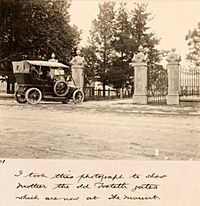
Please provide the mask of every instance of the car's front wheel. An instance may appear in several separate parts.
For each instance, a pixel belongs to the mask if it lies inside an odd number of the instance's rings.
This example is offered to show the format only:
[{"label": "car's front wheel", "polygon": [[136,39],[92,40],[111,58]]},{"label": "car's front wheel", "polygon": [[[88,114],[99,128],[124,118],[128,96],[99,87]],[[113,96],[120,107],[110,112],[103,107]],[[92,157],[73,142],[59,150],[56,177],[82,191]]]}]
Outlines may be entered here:
[{"label": "car's front wheel", "polygon": [[75,104],[79,104],[79,103],[83,102],[84,98],[84,93],[80,90],[78,89],[74,91],[72,98]]}]

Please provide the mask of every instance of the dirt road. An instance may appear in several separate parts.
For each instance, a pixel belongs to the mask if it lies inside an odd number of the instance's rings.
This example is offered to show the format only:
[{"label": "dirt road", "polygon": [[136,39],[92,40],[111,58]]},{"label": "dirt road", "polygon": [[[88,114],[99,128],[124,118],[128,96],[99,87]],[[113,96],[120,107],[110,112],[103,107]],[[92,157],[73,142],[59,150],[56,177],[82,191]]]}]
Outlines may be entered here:
[{"label": "dirt road", "polygon": [[33,106],[27,104],[21,105],[12,100],[0,100],[0,157],[9,158],[23,158],[86,159],[110,159],[155,160],[200,160],[200,128],[199,107],[187,107],[149,106],[137,106],[132,104],[130,100],[122,101],[115,101],[85,102],[80,105],[75,105],[71,102],[67,105],[56,103],[50,103],[44,102],[37,105]]}]

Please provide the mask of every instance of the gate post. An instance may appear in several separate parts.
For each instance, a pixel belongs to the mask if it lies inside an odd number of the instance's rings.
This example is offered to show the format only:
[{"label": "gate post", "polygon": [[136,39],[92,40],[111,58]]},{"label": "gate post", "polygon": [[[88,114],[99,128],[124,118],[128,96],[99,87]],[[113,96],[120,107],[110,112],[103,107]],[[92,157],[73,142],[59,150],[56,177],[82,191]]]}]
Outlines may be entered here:
[{"label": "gate post", "polygon": [[80,50],[77,50],[77,56],[73,57],[73,58],[70,63],[72,64],[72,77],[77,87],[83,90],[84,84],[84,67],[86,63],[84,57],[81,57],[80,54]]},{"label": "gate post", "polygon": [[181,57],[175,53],[176,49],[174,47],[169,54],[166,60],[167,60],[168,64],[167,63],[168,79],[168,87],[167,104],[170,105],[178,105],[179,103],[179,62],[181,61]]},{"label": "gate post", "polygon": [[147,53],[146,56],[143,52],[144,50],[142,46],[141,45],[138,49],[139,52],[135,55],[134,56],[132,60],[133,62],[132,64],[134,67],[135,72],[134,77],[135,77],[134,84],[134,89],[133,102],[137,104],[147,104]]}]

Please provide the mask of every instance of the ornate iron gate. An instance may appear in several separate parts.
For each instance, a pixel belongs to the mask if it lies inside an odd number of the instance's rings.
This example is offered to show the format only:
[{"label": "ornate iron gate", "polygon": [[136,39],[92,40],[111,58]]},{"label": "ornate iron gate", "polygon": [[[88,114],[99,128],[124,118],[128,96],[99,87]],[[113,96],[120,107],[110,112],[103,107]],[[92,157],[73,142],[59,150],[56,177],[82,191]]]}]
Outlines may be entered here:
[{"label": "ornate iron gate", "polygon": [[148,83],[147,90],[147,97],[148,103],[159,104],[166,104],[166,98],[168,90],[168,79],[167,70],[165,69],[160,65],[155,65],[153,66],[149,66],[148,69],[148,76],[147,85]]},{"label": "ornate iron gate", "polygon": [[190,97],[194,98],[196,97],[200,97],[200,68],[191,68],[187,70],[187,69],[180,68],[180,97]]}]

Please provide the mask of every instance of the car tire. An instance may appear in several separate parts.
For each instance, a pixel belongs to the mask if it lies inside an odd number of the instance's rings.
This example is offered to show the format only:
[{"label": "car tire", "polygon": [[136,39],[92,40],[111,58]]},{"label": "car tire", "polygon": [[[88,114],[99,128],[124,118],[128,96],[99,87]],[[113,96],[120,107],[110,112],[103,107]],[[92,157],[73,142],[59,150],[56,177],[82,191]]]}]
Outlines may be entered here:
[{"label": "car tire", "polygon": [[27,101],[25,97],[25,95],[21,94],[18,92],[16,92],[15,95],[15,100],[19,103],[23,104],[27,103]]},{"label": "car tire", "polygon": [[26,91],[25,96],[25,98],[28,103],[33,105],[37,104],[41,101],[42,97],[42,91],[41,93],[40,89],[36,88],[30,88]]},{"label": "car tire", "polygon": [[69,90],[69,87],[66,81],[62,80],[60,80],[56,82],[54,86],[54,91],[55,95],[59,97],[63,97],[66,96]]},{"label": "car tire", "polygon": [[78,104],[83,102],[84,98],[84,93],[79,89],[78,89],[74,91],[73,94],[72,98],[75,104]]}]

